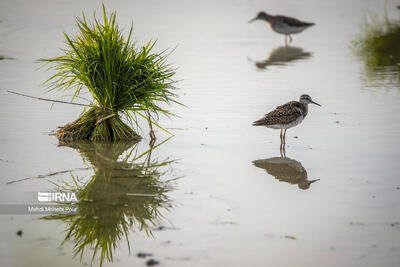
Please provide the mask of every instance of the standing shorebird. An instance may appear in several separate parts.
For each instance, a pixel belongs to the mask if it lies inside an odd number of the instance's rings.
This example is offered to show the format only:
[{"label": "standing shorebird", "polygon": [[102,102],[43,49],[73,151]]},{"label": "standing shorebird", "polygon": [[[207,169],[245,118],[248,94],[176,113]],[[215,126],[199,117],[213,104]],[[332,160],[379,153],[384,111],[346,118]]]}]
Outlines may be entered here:
[{"label": "standing shorebird", "polygon": [[286,131],[290,128],[296,126],[302,122],[307,115],[308,111],[308,104],[312,103],[321,106],[321,105],[313,101],[309,95],[304,94],[300,96],[299,101],[291,101],[283,105],[279,106],[273,111],[268,113],[263,117],[257,121],[253,122],[253,126],[264,126],[268,128],[277,129],[281,130],[280,134],[281,144],[285,144]]},{"label": "standing shorebird", "polygon": [[285,35],[285,42],[287,45],[287,39],[289,36],[289,43],[292,42],[291,34],[299,33],[308,28],[316,24],[315,23],[303,22],[295,18],[279,15],[270,15],[265,12],[259,12],[257,16],[249,21],[250,23],[256,20],[263,20],[269,23],[272,29],[276,32]]}]

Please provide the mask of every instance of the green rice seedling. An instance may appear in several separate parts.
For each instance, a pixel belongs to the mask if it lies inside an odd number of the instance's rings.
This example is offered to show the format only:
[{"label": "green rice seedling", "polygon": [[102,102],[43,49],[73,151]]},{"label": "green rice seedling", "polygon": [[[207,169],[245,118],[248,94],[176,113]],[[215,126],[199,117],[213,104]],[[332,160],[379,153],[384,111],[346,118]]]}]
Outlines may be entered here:
[{"label": "green rice seedling", "polygon": [[163,217],[162,212],[168,210],[172,204],[167,194],[170,188],[167,182],[160,181],[161,176],[165,175],[167,167],[174,162],[168,159],[161,161],[151,158],[152,149],[140,155],[136,153],[137,143],[127,141],[113,143],[71,142],[66,145],[79,151],[85,163],[93,168],[94,173],[90,178],[72,176],[72,182],[63,181],[53,182],[58,192],[70,191],[78,193],[78,203],[64,203],[64,205],[78,205],[79,214],[56,214],[42,217],[43,220],[61,221],[65,224],[66,232],[64,242],[69,241],[74,244],[74,255],[82,258],[87,254],[91,254],[92,260],[100,259],[100,267],[105,261],[112,262],[114,252],[124,238],[130,248],[128,236],[129,231],[143,231],[152,236],[152,228],[160,224]]},{"label": "green rice seedling", "polygon": [[158,114],[173,115],[161,106],[164,104],[179,103],[174,99],[178,96],[171,91],[175,88],[172,78],[176,71],[166,62],[167,53],[153,53],[155,41],[149,41],[144,47],[138,47],[133,40],[133,29],[131,25],[128,37],[124,38],[116,22],[116,12],[112,12],[108,17],[103,4],[103,20],[98,19],[94,14],[94,22],[90,23],[82,13],[82,18],[76,18],[77,33],[74,37],[64,33],[67,48],[63,50],[64,54],[58,57],[39,60],[43,63],[51,64],[50,68],[56,72],[44,83],[52,90],[58,90],[67,91],[73,95],[72,100],[80,96],[84,91],[89,91],[93,99],[88,109],[84,111],[77,120],[62,127],[56,133],[60,141],[90,140],[104,142],[111,142],[125,140],[134,140],[140,138],[132,127],[139,128],[138,120],[143,117],[149,122],[150,128],[153,124],[163,129],[157,124]]},{"label": "green rice seedling", "polygon": [[[400,80],[400,76],[398,75],[400,68],[399,62],[400,62],[400,21],[391,20],[385,15],[384,19],[373,15],[370,15],[365,21],[362,27],[360,36],[351,43],[359,56],[364,59],[366,67],[367,73],[373,76],[374,72],[383,68],[390,70],[386,73],[397,73],[396,79]],[[388,77],[383,78],[387,79]]]}]

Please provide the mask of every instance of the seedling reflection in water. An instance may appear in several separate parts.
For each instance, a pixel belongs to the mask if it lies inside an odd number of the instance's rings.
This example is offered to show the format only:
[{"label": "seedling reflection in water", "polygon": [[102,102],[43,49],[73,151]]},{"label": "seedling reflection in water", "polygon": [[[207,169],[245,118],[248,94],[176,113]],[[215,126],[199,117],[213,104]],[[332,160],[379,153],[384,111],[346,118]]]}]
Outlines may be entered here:
[{"label": "seedling reflection in water", "polygon": [[151,227],[158,225],[162,219],[162,210],[166,211],[171,207],[171,202],[166,194],[170,189],[168,182],[163,182],[159,179],[166,173],[159,170],[168,166],[175,161],[170,160],[158,161],[151,158],[152,148],[141,155],[137,155],[137,144],[129,142],[111,144],[75,143],[68,143],[68,146],[78,150],[82,156],[84,161],[93,166],[94,174],[86,183],[82,178],[72,176],[72,182],[63,181],[55,183],[58,191],[73,191],[79,194],[79,214],[64,214],[48,216],[41,218],[47,220],[57,220],[62,221],[66,224],[67,232],[64,242],[71,240],[74,244],[74,253],[82,258],[87,250],[93,248],[92,262],[99,253],[100,265],[106,260],[112,263],[114,251],[121,239],[125,238],[129,247],[128,232],[132,230],[145,231],[147,235],[152,235]]}]

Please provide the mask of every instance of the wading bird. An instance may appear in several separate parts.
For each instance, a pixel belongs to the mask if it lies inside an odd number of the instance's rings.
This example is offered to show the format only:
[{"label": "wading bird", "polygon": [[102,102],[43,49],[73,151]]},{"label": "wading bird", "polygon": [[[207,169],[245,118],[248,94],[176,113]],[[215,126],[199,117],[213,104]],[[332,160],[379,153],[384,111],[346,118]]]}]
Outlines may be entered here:
[{"label": "wading bird", "polygon": [[304,94],[300,96],[299,101],[291,101],[283,105],[279,106],[273,111],[268,113],[258,120],[253,122],[253,126],[264,126],[268,128],[277,129],[281,130],[280,136],[281,140],[281,144],[285,145],[286,131],[290,128],[296,126],[302,122],[307,115],[308,111],[308,104],[312,103],[316,105],[321,106],[321,105],[313,101],[309,95]]},{"label": "wading bird", "polygon": [[315,23],[303,22],[295,18],[279,15],[270,15],[265,12],[259,12],[257,16],[249,21],[249,23],[258,20],[263,20],[269,23],[272,29],[276,32],[285,35],[285,44],[287,44],[287,39],[288,37],[291,44],[292,40],[291,34],[295,34],[301,32],[307,28],[315,25]]}]

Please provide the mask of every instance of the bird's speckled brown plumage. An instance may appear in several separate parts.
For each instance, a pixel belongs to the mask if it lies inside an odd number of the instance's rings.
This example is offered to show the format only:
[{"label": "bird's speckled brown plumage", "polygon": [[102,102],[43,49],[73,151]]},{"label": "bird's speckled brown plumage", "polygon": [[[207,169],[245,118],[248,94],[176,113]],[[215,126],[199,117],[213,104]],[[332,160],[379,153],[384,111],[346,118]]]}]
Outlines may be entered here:
[{"label": "bird's speckled brown plumage", "polygon": [[253,126],[268,126],[280,124],[288,124],[293,122],[297,120],[301,116],[305,117],[307,114],[307,107],[301,103],[296,101],[292,101],[280,106],[279,106],[274,110],[272,112],[268,113],[263,117],[257,121],[253,122]]}]

